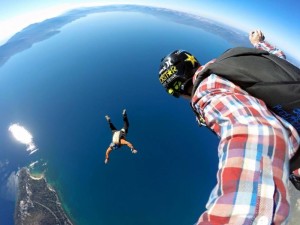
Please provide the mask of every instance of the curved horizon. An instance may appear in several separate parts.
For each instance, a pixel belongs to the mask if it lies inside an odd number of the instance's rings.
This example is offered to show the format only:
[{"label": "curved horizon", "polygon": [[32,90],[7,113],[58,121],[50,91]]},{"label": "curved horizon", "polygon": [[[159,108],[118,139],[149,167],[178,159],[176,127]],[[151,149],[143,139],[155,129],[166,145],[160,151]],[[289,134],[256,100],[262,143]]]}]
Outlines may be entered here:
[{"label": "curved horizon", "polygon": [[95,13],[112,12],[120,11],[123,12],[138,12],[143,13],[157,17],[157,18],[166,19],[175,23],[179,23],[188,26],[190,26],[201,29],[222,37],[223,38],[233,45],[250,46],[248,39],[247,33],[237,29],[210,19],[196,15],[187,13],[180,11],[164,8],[141,5],[125,4],[114,4],[112,5],[106,5],[90,7],[83,7],[70,10],[58,16],[44,20],[38,23],[34,23],[26,27],[12,36],[7,42],[0,47],[0,67],[2,66],[13,56],[32,47],[36,43],[46,40],[60,33],[60,29],[66,25],[74,21]]},{"label": "curved horizon", "polygon": [[[212,19],[194,14],[162,7],[156,7],[147,5],[127,4],[101,4],[103,5],[95,6],[74,8],[54,17],[45,19],[40,22],[32,23],[16,33],[11,37],[2,45],[0,47],[0,67],[2,66],[13,56],[32,47],[35,43],[43,41],[59,33],[61,28],[69,23],[94,13],[111,12],[119,11],[126,12],[139,12],[152,15],[158,17],[165,17],[161,19],[168,19],[173,22],[183,24],[187,26],[191,26],[205,30],[209,32],[220,36],[235,46],[240,46],[251,47],[248,38],[248,34],[244,31]],[[297,65],[300,65],[300,60],[293,57],[290,52],[284,51],[291,62]]]},{"label": "curved horizon", "polygon": [[85,7],[98,6],[112,4],[129,4],[142,5],[166,8],[202,16],[231,26],[244,31],[246,33],[253,29],[262,29],[270,42],[282,49],[298,61],[300,61],[300,47],[298,44],[298,38],[300,34],[299,22],[300,16],[297,11],[297,0],[290,0],[285,4],[280,4],[280,2],[264,2],[257,0],[240,4],[237,0],[229,0],[225,2],[216,0],[210,1],[189,0],[188,2],[178,2],[175,6],[171,0],[141,0],[121,1],[113,0],[108,2],[107,0],[92,0],[92,2],[87,2],[83,0],[63,0],[59,2],[55,2],[48,0],[43,1],[33,0],[25,3],[14,0],[6,3],[0,10],[0,27],[3,27],[0,31],[0,45],[7,41],[13,35],[27,26],[34,23],[60,15],[69,10],[80,7]]}]

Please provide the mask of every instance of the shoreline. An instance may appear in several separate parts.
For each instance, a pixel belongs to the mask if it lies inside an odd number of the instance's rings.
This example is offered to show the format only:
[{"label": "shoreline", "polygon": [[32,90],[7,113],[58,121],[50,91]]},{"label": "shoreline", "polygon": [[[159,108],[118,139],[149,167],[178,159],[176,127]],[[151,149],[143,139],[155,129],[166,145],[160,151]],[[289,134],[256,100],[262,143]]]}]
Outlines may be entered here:
[{"label": "shoreline", "polygon": [[46,182],[49,189],[50,190],[54,192],[55,192],[56,195],[59,203],[66,214],[70,221],[73,225],[77,224],[75,220],[72,217],[71,211],[70,210],[64,202],[63,199],[63,195],[60,188],[59,184],[55,181],[51,181],[51,179],[48,180],[46,174],[45,170],[44,172],[40,173],[37,173],[38,176],[44,176],[40,179],[44,179]]},{"label": "shoreline", "polygon": [[44,174],[33,174],[29,172],[29,175],[31,179],[36,180],[46,179]]},{"label": "shoreline", "polygon": [[28,225],[35,224],[39,225],[46,224],[69,225],[74,225],[74,224],[67,214],[62,206],[62,203],[57,193],[54,188],[49,185],[46,179],[44,174],[35,175],[31,174],[28,168],[24,167],[18,171],[18,193],[15,210],[15,225]]},{"label": "shoreline", "polygon": [[[45,179],[45,183],[46,182],[49,189],[50,190],[56,193],[58,201],[59,201],[63,209],[66,213],[67,217],[72,218],[72,215],[70,210],[64,202],[63,200],[62,193],[60,190],[59,185],[54,181],[52,182],[50,178],[49,181],[46,174],[47,170],[44,168],[40,170],[38,169],[39,170],[34,169],[35,164],[38,164],[39,162],[40,161],[36,161],[25,167],[29,170],[30,179],[37,180]],[[77,224],[75,220],[73,219],[69,219],[71,220],[70,223]],[[47,164],[45,163],[41,166],[45,166]]]}]

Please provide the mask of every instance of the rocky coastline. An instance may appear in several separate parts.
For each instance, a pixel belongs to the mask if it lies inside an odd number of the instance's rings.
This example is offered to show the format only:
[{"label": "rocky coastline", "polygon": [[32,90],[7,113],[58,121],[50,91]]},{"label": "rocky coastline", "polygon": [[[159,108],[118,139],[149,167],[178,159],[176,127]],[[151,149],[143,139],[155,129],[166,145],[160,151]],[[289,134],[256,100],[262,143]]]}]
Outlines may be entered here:
[{"label": "rocky coastline", "polygon": [[27,168],[22,168],[18,173],[18,195],[16,203],[15,216],[15,225],[56,225],[74,225],[71,221],[67,216],[62,207],[56,192],[48,185],[46,180],[43,176],[38,178],[32,176]]}]

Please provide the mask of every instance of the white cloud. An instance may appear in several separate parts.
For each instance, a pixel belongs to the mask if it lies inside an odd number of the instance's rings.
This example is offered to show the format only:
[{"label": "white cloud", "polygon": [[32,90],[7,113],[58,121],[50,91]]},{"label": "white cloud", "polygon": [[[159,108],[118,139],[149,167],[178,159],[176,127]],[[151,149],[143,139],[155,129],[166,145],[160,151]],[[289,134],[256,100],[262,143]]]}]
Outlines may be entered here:
[{"label": "white cloud", "polygon": [[9,163],[9,162],[7,159],[5,160],[0,161],[0,175],[1,175],[0,179],[0,183],[2,183],[2,182],[5,178],[6,180],[7,174],[6,175],[7,166]]},{"label": "white cloud", "polygon": [[26,145],[27,147],[27,149],[25,149],[31,153],[29,154],[31,154],[36,151],[37,151],[37,148],[34,142],[33,141],[33,137],[29,131],[27,130],[22,126],[18,124],[13,124],[11,125],[10,125],[8,130],[9,130],[17,141],[21,143]]},{"label": "white cloud", "polygon": [[8,165],[9,163],[10,162],[6,159],[7,160],[0,161],[0,169]]},{"label": "white cloud", "polygon": [[6,199],[8,200],[15,201],[17,195],[18,183],[18,177],[16,173],[15,172],[11,172],[11,173],[7,179],[6,184],[2,186],[1,191],[1,196]]}]

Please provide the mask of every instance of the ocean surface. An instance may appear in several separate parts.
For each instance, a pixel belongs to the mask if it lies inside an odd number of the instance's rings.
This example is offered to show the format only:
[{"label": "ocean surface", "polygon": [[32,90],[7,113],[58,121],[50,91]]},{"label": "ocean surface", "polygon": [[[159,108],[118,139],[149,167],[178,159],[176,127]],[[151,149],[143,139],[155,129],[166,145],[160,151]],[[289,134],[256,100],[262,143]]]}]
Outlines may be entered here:
[{"label": "ocean surface", "polygon": [[[193,224],[205,209],[205,205],[210,193],[216,182],[215,174],[217,167],[217,139],[207,128],[199,128],[187,101],[170,97],[165,93],[158,80],[158,69],[161,58],[175,49],[184,49],[194,54],[200,62],[205,63],[232,46],[225,40],[201,29],[184,25],[141,13],[110,12],[93,14],[75,21],[63,27],[60,33],[44,41],[34,44],[31,48],[12,57],[4,66],[0,67],[0,106],[1,110],[0,129],[1,134],[0,171],[3,176],[1,182],[5,182],[11,173],[15,173],[19,168],[37,162],[32,169],[36,173],[44,172],[48,181],[58,193],[64,207],[74,224],[95,225],[122,225]],[[125,107],[127,111],[130,123],[128,139],[138,149],[138,154],[133,155],[127,147],[112,152],[110,164],[104,165],[105,152],[111,140],[111,133],[104,116],[108,114],[118,129],[122,127],[122,111]],[[19,123],[30,131],[39,150],[30,156],[25,146],[16,142],[8,132],[8,126],[12,123]],[[14,202],[13,197],[7,199],[3,190],[0,201],[0,224],[13,225],[13,216]]]}]

